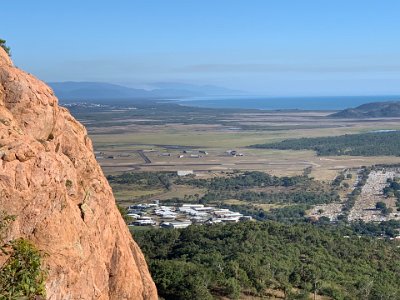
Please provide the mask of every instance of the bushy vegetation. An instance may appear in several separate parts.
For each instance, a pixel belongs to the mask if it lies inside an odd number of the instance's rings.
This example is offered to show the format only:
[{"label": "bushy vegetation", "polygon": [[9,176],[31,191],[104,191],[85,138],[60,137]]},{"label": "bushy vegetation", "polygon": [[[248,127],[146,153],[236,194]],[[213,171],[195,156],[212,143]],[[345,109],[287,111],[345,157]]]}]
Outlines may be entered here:
[{"label": "bushy vegetation", "polygon": [[380,212],[384,215],[390,215],[388,214],[392,213],[392,209],[387,207],[386,203],[385,203],[381,201],[380,201],[376,203],[376,209],[382,211]]},{"label": "bushy vegetation", "polygon": [[[253,171],[235,175],[228,177],[217,177],[210,179],[180,178],[175,181],[175,184],[189,185],[207,189],[207,193],[200,199],[200,203],[211,203],[228,199],[236,199],[251,202],[274,204],[294,204],[298,203],[313,204],[320,204],[329,203],[340,200],[336,190],[330,187],[325,186],[305,176],[279,177],[270,175],[263,172]],[[266,189],[269,187],[282,187],[279,189]]]},{"label": "bushy vegetation", "polygon": [[307,222],[309,220],[306,215],[306,210],[310,209],[312,205],[302,204],[298,204],[269,209],[271,210],[267,211],[261,208],[251,204],[237,205],[228,205],[224,204],[222,207],[231,209],[239,212],[245,215],[251,216],[255,219],[260,221],[271,220],[277,221],[283,223],[295,223],[297,224]]},{"label": "bushy vegetation", "polygon": [[167,172],[128,172],[120,175],[115,176],[111,175],[107,176],[108,181],[112,184],[127,184],[139,187],[140,188],[151,188],[160,187],[170,189],[171,185],[171,179],[177,175],[175,173]]},{"label": "bushy vegetation", "polygon": [[7,54],[9,55],[11,54],[10,52],[10,48],[6,45],[6,41],[2,39],[0,39],[0,47],[4,49]]},{"label": "bushy vegetation", "polygon": [[120,212],[121,216],[127,224],[128,223],[133,219],[129,216],[128,215],[128,210],[127,208],[122,206],[117,203],[116,205],[119,212]]},{"label": "bushy vegetation", "polygon": [[13,222],[15,218],[1,211],[0,216],[0,255],[8,257],[4,264],[0,266],[0,300],[27,299],[44,299],[46,295],[45,284],[46,272],[41,266],[43,254],[30,242],[22,238],[8,242],[5,240],[7,228]]},{"label": "bushy vegetation", "polygon": [[0,299],[40,299],[39,296],[46,297],[45,284],[46,272],[41,268],[42,255],[35,247],[32,243],[24,239],[19,239],[11,242],[11,252],[10,256],[0,270]]},{"label": "bushy vegetation", "polygon": [[209,192],[202,197],[199,202],[205,204],[228,199],[236,199],[251,202],[271,204],[294,204],[298,203],[313,204],[325,204],[341,200],[339,196],[335,191],[323,191],[325,190],[315,191],[290,190],[288,191],[275,192],[271,191],[267,192],[243,191],[239,192],[217,191]]},{"label": "bushy vegetation", "polygon": [[351,226],[352,230],[356,233],[364,235],[375,236],[381,236],[394,237],[400,234],[399,231],[400,225],[400,221],[395,220],[391,220],[389,221],[385,221],[378,223],[370,222],[366,223],[362,221],[357,221],[352,223]]},{"label": "bushy vegetation", "polygon": [[241,293],[266,297],[271,289],[278,289],[285,292],[287,299],[305,299],[307,292],[314,292],[337,299],[400,299],[400,252],[397,245],[387,241],[363,237],[359,238],[348,229],[333,229],[305,224],[288,226],[273,222],[246,222],[237,224],[206,226],[194,226],[181,230],[153,230],[135,233],[135,237],[145,254],[160,295],[166,299],[211,299],[215,296],[223,295],[233,299],[238,298]]},{"label": "bushy vegetation", "polygon": [[355,134],[338,136],[311,138],[289,139],[281,142],[255,145],[252,147],[261,148],[287,150],[312,150],[316,151],[318,155],[330,156],[335,155],[368,156],[391,155],[400,156],[400,132],[394,132],[369,133],[361,134]]},{"label": "bushy vegetation", "polygon": [[213,190],[236,190],[244,188],[253,187],[282,186],[286,187],[293,186],[297,184],[303,183],[310,180],[309,178],[305,176],[281,177],[273,176],[263,172],[253,171],[249,171],[242,174],[238,174],[232,177],[215,177],[209,180],[203,179],[181,179],[176,181],[177,184],[186,184],[191,185],[202,188],[207,188]]},{"label": "bushy vegetation", "polygon": [[393,179],[388,179],[388,186],[384,188],[383,192],[385,196],[390,197],[395,197],[396,199],[396,203],[397,211],[400,211],[400,178],[395,178]]}]

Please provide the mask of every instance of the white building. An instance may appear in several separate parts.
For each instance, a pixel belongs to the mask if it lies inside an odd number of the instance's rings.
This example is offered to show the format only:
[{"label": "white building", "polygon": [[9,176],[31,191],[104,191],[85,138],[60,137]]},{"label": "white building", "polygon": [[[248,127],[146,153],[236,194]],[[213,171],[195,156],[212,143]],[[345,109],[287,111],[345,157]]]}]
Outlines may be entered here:
[{"label": "white building", "polygon": [[194,171],[192,170],[178,170],[177,173],[178,176],[185,176],[194,174]]}]

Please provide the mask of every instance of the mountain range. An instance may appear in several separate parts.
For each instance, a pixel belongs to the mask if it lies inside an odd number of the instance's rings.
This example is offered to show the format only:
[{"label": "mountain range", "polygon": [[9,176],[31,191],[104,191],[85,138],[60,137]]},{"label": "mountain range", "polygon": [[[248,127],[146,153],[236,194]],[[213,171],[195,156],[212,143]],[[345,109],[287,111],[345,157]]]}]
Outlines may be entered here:
[{"label": "mountain range", "polygon": [[100,82],[75,82],[69,81],[67,82],[49,82],[48,85],[52,88],[56,95],[61,100],[76,100],[80,101],[85,100],[110,99],[149,99],[172,98],[211,96],[236,95],[244,94],[244,92],[225,88],[211,85],[198,85],[178,83],[157,83],[151,84],[152,90],[131,88],[120,85]]}]

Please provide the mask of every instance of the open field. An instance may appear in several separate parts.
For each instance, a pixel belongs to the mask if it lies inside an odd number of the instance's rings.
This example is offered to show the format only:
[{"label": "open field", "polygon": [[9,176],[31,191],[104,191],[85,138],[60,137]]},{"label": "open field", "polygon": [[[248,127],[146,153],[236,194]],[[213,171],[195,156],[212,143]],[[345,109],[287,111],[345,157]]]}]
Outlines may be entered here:
[{"label": "open field", "polygon": [[[108,127],[103,129],[102,127],[90,128],[89,132],[96,144],[98,148],[113,146],[128,149],[142,145],[174,145],[210,148],[223,146],[227,148],[238,147],[244,147],[260,143],[275,142],[290,138],[311,137],[332,136],[345,134],[365,132],[382,129],[400,129],[400,124],[399,120],[370,120],[370,122],[363,120],[358,123],[354,121],[330,120],[330,127],[326,128],[319,118],[312,121],[312,127],[305,129],[301,127],[302,122],[298,120],[294,112],[295,123],[287,119],[287,124],[282,122],[274,128],[263,130],[244,130],[235,128],[231,129],[224,126],[169,124],[161,126],[157,125],[132,125],[121,128],[116,128]],[[310,117],[307,117],[307,123]]]},{"label": "open field", "polygon": [[[224,154],[221,149],[216,149],[209,151],[209,155],[203,157],[195,158],[185,157],[180,159],[177,155],[183,155],[178,151],[168,151],[172,156],[161,156],[158,151],[148,155],[152,162],[149,164],[144,163],[143,160],[126,158],[105,159],[99,159],[100,164],[106,174],[116,174],[125,171],[165,171],[192,170],[202,173],[206,173],[216,174],[227,171],[232,171],[236,169],[245,170],[255,170],[264,171],[274,175],[281,176],[297,175],[302,174],[305,168],[312,167],[311,175],[317,179],[322,180],[331,180],[335,178],[339,171],[348,168],[352,168],[359,167],[364,165],[400,163],[400,157],[352,157],[348,156],[334,157],[321,157],[317,156],[311,151],[306,151],[252,150],[237,148],[238,151],[243,151],[244,157],[232,157]],[[115,151],[109,151],[110,154],[115,154]]]},{"label": "open field", "polygon": [[[225,172],[231,172],[235,170],[263,171],[278,176],[290,176],[303,174],[305,169],[311,167],[311,176],[318,180],[325,181],[333,180],[342,170],[377,164],[393,164],[400,163],[400,157],[388,156],[365,157],[361,156],[317,156],[315,152],[307,150],[296,151],[290,150],[260,149],[249,148],[250,145],[280,141],[293,138],[330,136],[368,132],[383,129],[400,129],[399,119],[367,119],[359,120],[326,118],[330,112],[294,111],[280,111],[276,112],[202,109],[163,104],[157,105],[153,103],[138,109],[114,109],[98,111],[85,110],[75,111],[75,116],[85,122],[93,142],[97,158],[106,174],[118,174],[129,171],[166,171],[193,170],[197,175],[205,178],[215,176],[223,176]],[[140,197],[165,199],[176,197],[181,198],[185,195],[201,194],[202,190],[193,192],[176,187],[169,191],[157,189],[150,191],[131,190],[125,187],[113,188],[118,200],[126,201],[132,198]],[[227,150],[234,150],[241,156],[228,154]]]}]

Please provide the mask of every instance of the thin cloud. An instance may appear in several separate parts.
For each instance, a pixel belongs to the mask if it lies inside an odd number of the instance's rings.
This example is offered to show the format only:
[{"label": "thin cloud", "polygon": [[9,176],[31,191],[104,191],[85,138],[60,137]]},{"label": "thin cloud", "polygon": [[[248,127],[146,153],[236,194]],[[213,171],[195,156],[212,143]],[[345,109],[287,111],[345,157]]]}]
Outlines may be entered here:
[{"label": "thin cloud", "polygon": [[400,72],[400,65],[327,65],[323,66],[278,64],[198,64],[175,69],[179,72],[194,73],[194,72],[217,73],[271,73],[280,72],[312,73],[330,73],[375,72]]}]

